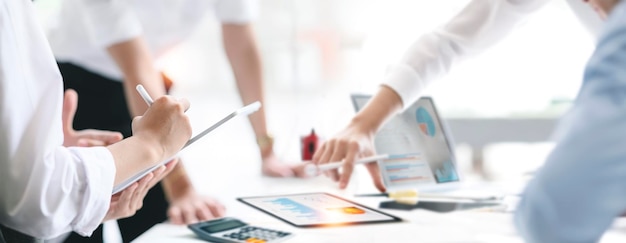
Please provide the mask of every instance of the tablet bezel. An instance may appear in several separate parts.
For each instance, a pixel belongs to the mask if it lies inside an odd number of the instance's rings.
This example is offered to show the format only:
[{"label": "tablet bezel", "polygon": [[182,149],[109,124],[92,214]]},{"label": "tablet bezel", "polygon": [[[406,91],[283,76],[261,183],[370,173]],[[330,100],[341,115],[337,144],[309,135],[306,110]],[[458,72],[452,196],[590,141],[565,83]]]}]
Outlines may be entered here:
[{"label": "tablet bezel", "polygon": [[[329,193],[323,192],[313,192],[311,193],[299,193],[295,194],[273,195],[263,196],[241,197],[237,198],[237,200],[243,203],[267,214],[291,225],[295,227],[302,228],[331,227],[346,226],[365,224],[389,223],[398,222],[403,222],[403,219],[398,217],[364,205],[355,202]],[[311,224],[299,225],[271,212],[246,201],[248,199],[254,199],[276,197],[287,197],[309,195],[321,195],[319,194],[328,196],[344,201],[353,205],[369,210],[373,212],[378,213],[391,218],[387,220],[377,220],[357,222],[329,223],[331,224]]]}]

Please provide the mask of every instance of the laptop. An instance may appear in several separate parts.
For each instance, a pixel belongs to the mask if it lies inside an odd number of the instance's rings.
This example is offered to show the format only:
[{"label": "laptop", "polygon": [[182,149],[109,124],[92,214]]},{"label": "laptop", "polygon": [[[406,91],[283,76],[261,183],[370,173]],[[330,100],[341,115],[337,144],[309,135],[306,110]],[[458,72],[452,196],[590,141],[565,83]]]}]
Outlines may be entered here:
[{"label": "laptop", "polygon": [[[461,181],[453,149],[453,141],[443,121],[440,117],[431,97],[422,97],[403,112],[390,119],[375,136],[374,145],[377,154],[407,155],[378,161],[378,165],[383,179],[383,183],[389,191],[416,189],[420,191],[436,191],[454,189],[458,187]],[[351,97],[354,107],[357,112],[364,107],[372,95],[352,94]]]}]

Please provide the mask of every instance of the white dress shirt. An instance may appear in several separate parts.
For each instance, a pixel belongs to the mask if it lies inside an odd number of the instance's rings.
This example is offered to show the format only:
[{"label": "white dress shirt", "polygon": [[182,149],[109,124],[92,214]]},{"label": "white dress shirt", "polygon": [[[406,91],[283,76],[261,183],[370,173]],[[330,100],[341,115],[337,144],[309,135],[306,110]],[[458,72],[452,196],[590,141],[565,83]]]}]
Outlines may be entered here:
[{"label": "white dress shirt", "polygon": [[62,146],[63,136],[61,119],[63,87],[61,77],[44,34],[34,14],[31,0],[2,0],[0,4],[0,153],[0,224],[38,238],[51,238],[72,230],[84,235],[89,235],[102,221],[109,207],[115,174],[115,167],[113,157],[105,147],[83,148],[67,148]]},{"label": "white dress shirt", "polygon": [[55,20],[51,21],[47,31],[51,47],[58,61],[70,62],[109,78],[121,80],[123,76],[117,65],[107,52],[106,48],[114,44],[140,36],[143,36],[153,57],[157,58],[163,54],[172,47],[186,39],[196,28],[206,14],[213,10],[216,18],[223,23],[248,23],[257,16],[257,0],[102,0],[98,1],[72,0],[62,0],[60,10]]},{"label": "white dress shirt", "polygon": [[[401,98],[405,108],[414,103],[427,85],[434,80],[446,74],[455,64],[464,59],[480,53],[489,48],[515,30],[517,26],[523,22],[550,0],[473,0],[465,8],[446,24],[440,28],[419,38],[408,50],[400,62],[390,68],[384,80],[383,84],[393,89]],[[567,0],[569,5],[577,16],[592,34],[597,34],[601,21],[597,14],[581,0]]]}]

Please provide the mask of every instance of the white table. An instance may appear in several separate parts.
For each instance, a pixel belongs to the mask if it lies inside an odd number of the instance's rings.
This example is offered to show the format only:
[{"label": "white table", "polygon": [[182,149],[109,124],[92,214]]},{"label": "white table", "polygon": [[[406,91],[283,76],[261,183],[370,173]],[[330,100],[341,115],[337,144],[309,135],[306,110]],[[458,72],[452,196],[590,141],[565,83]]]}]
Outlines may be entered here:
[{"label": "white table", "polygon": [[[221,195],[222,201],[228,208],[228,216],[236,217],[254,225],[292,232],[296,235],[286,242],[439,242],[523,242],[516,234],[512,224],[512,214],[471,211],[441,214],[422,210],[405,211],[397,210],[382,210],[386,212],[404,218],[404,222],[324,228],[296,228],[273,217],[237,201],[234,197],[243,196],[248,196],[325,191],[350,199],[371,207],[377,207],[379,198],[351,198],[348,192],[355,189],[349,189],[345,191],[334,190],[334,184],[324,178],[320,178],[305,180],[265,178],[259,176],[250,178],[251,184],[243,186],[236,184],[230,188],[229,196]],[[168,223],[157,224],[134,242],[203,242],[184,226],[173,225]],[[617,221],[613,229],[606,234],[601,242],[626,242],[626,221]]]},{"label": "white table", "polygon": [[[382,211],[404,218],[405,222],[325,228],[300,229],[292,226],[264,213],[237,201],[236,197],[271,195],[311,192],[328,192],[376,208],[381,198],[351,198],[356,193],[371,193],[375,191],[368,174],[362,167],[358,167],[348,189],[340,191],[335,183],[324,177],[309,179],[283,178],[268,178],[260,175],[260,164],[254,140],[250,138],[251,131],[245,119],[237,119],[222,127],[185,150],[182,158],[194,184],[199,191],[215,196],[227,207],[227,216],[235,217],[251,224],[295,233],[295,237],[286,242],[471,242],[523,242],[516,234],[512,224],[512,215],[508,213],[462,212],[442,214],[421,210],[407,211],[387,210]],[[199,242],[203,242],[184,226],[180,226],[163,223],[155,226],[138,238],[135,242]],[[232,110],[216,104],[196,104],[196,107],[210,107],[202,109],[193,109],[188,112],[192,115],[192,122],[196,131],[204,129],[206,125],[220,118],[221,114],[226,114]],[[602,242],[626,242],[626,223],[619,221],[603,238]],[[294,158],[294,147],[298,141],[290,141],[278,145],[279,156]],[[502,192],[517,192],[520,185],[515,183],[511,185],[489,186],[490,190]],[[285,127],[290,120],[284,119]],[[280,151],[291,151],[281,155]]]}]

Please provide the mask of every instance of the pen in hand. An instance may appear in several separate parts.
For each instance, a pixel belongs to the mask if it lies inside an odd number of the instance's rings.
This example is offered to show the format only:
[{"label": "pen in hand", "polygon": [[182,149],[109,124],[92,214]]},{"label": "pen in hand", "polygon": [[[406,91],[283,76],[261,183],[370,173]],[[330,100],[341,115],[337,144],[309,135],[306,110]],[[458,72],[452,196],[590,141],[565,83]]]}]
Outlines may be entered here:
[{"label": "pen in hand", "polygon": [[[190,139],[183,147],[184,148],[188,146],[207,134],[227,121],[234,117],[238,115],[248,115],[255,112],[259,110],[261,106],[260,102],[257,101],[237,110],[228,116],[217,122],[217,123],[198,134]],[[136,86],[136,89],[145,102],[150,106],[152,105],[154,101],[148,93],[146,89],[140,84]]]},{"label": "pen in hand", "polygon": [[[345,165],[345,161],[339,161],[337,162],[333,162],[320,165],[311,164],[311,163],[307,164],[304,168],[305,175],[310,177],[315,176],[322,172],[335,169],[339,169]],[[354,161],[353,165],[362,164],[376,162],[380,160],[393,159],[402,159],[415,158],[417,154],[397,154],[393,155],[385,154],[378,155],[362,158]]]},{"label": "pen in hand", "polygon": [[[139,94],[147,104],[150,107],[154,102],[153,100],[145,88],[140,84],[139,83],[136,87],[136,91],[137,90]],[[191,144],[192,143],[196,140],[205,135],[206,134],[200,134],[193,137],[182,147],[184,148]]]},{"label": "pen in hand", "polygon": [[136,89],[140,95],[144,100],[147,104],[149,106],[151,106],[153,102],[153,100],[150,96],[147,91],[143,86],[143,85],[140,84],[136,86]]},{"label": "pen in hand", "polygon": [[[321,172],[327,171],[329,170],[338,169],[344,166],[345,163],[342,161],[338,161],[340,162],[333,162],[321,165],[307,164],[304,169],[305,175],[309,176],[310,177],[315,176]],[[362,164],[366,163],[375,162],[378,160],[384,159],[388,159],[389,155],[385,154],[384,155],[380,155],[363,158],[355,161],[354,164]]]}]

